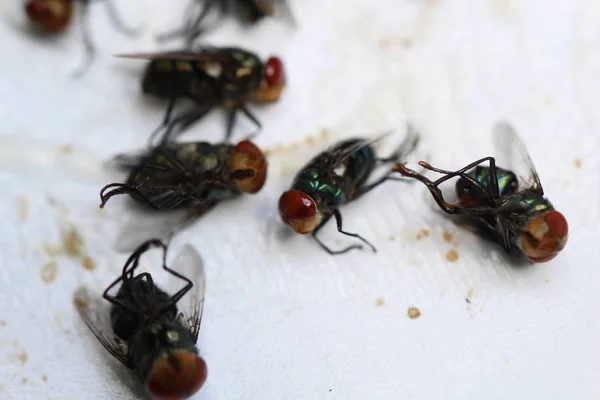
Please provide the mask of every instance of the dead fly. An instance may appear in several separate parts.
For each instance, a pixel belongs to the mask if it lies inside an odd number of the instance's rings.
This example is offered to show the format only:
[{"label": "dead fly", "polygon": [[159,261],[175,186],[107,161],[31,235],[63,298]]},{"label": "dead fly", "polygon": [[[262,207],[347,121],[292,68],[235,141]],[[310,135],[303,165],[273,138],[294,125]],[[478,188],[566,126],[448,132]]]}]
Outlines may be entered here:
[{"label": "dead fly", "polygon": [[[28,0],[25,6],[25,11],[32,24],[41,31],[48,35],[60,33],[66,29],[70,24],[75,11],[75,4],[79,2],[80,6],[81,23],[80,24],[85,51],[85,56],[82,65],[73,73],[74,77],[79,77],[85,73],[95,57],[95,46],[92,40],[89,30],[89,10],[92,0]],[[116,30],[126,36],[133,37],[139,33],[139,30],[128,27],[124,24],[111,0],[102,0],[105,2],[109,17]]]},{"label": "dead fly", "polygon": [[[138,156],[122,156],[117,159],[118,166],[130,173],[126,183],[115,183],[105,186],[101,191],[101,208],[115,195],[128,194],[136,201],[154,210],[167,211],[184,211],[177,216],[159,224],[138,229],[137,236],[149,234],[153,237],[171,234],[207,212],[222,201],[235,198],[244,193],[258,193],[265,183],[267,171],[267,162],[262,152],[251,141],[242,141],[236,145],[224,144],[210,144],[205,142],[183,143],[172,143],[154,148],[146,154]],[[163,234],[158,234],[158,229],[163,230]]]},{"label": "dead fly", "polygon": [[[568,236],[568,225],[564,216],[554,208],[544,194],[540,180],[524,144],[510,125],[506,123],[500,123],[496,125],[494,134],[497,144],[498,157],[484,157],[456,171],[447,171],[436,168],[425,162],[418,163],[424,168],[445,175],[434,182],[420,174],[407,168],[403,163],[397,164],[395,171],[424,183],[441,209],[446,213],[464,215],[481,227],[484,233],[489,234],[510,253],[516,250],[527,257],[531,263],[541,263],[551,260],[565,247]],[[443,182],[458,176],[456,184],[458,203],[452,204],[445,201],[439,186]],[[501,167],[496,165],[497,158]],[[487,162],[489,166],[481,165]]]},{"label": "dead fly", "polygon": [[[78,289],[74,297],[75,306],[84,322],[108,352],[127,367],[133,370],[153,398],[164,400],[189,398],[201,388],[207,379],[207,368],[205,360],[200,356],[196,348],[203,310],[205,287],[205,275],[201,257],[190,245],[186,245],[178,254],[171,267],[166,264],[167,246],[158,240],[151,240],[141,245],[129,258],[123,268],[121,276],[109,285],[101,297],[84,287]],[[135,275],[141,256],[152,247],[160,247],[163,251],[163,270],[172,275],[167,290],[163,290],[154,283],[152,275],[146,272]]]},{"label": "dead fly", "polygon": [[[175,51],[171,52],[127,54],[121,57],[151,59],[143,78],[142,89],[144,93],[169,99],[169,104],[163,122],[151,136],[151,140],[163,129],[168,127],[160,143],[167,143],[175,125],[180,124],[179,133],[204,116],[213,108],[219,106],[224,107],[228,113],[226,136],[225,141],[228,141],[232,133],[236,115],[240,111],[250,119],[260,130],[261,124],[246,106],[247,101],[261,104],[276,102],[280,97],[285,84],[285,73],[282,61],[277,57],[272,56],[264,64],[255,53],[234,47],[204,47],[195,52],[187,51]],[[179,116],[171,121],[171,115],[178,98],[189,98],[194,104],[194,109]]]},{"label": "dead fly", "polygon": [[386,174],[368,185],[367,181],[378,164],[396,162],[404,159],[415,149],[420,137],[409,128],[409,133],[399,147],[388,158],[378,158],[372,145],[384,136],[374,139],[350,139],[339,142],[310,161],[298,174],[293,181],[292,188],[284,193],[279,199],[279,212],[283,222],[291,226],[296,233],[312,235],[320,246],[330,254],[341,254],[354,249],[360,249],[363,245],[352,245],[338,251],[331,250],[315,236],[331,217],[335,218],[338,232],[359,239],[376,251],[375,247],[358,234],[344,231],[342,224],[341,206],[357,199],[387,180],[398,180]]},{"label": "dead fly", "polygon": [[[244,24],[253,25],[267,17],[272,17],[276,14],[276,10],[280,9],[286,13],[292,23],[295,24],[293,17],[285,0],[191,0],[185,12],[185,21],[183,26],[176,30],[158,36],[158,41],[163,41],[185,37],[189,46],[200,36],[216,27],[223,17],[230,15],[237,16]],[[217,13],[217,24],[209,25],[206,20],[209,15]]]}]

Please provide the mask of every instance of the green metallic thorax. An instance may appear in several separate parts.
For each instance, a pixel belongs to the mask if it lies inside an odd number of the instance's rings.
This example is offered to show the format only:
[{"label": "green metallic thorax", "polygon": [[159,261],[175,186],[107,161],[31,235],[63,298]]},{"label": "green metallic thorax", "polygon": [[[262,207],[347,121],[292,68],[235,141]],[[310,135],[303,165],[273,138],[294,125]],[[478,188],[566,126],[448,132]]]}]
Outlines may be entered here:
[{"label": "green metallic thorax", "polygon": [[293,188],[307,194],[317,202],[323,202],[332,205],[339,205],[346,202],[346,196],[343,187],[343,182],[342,178],[334,174],[328,174],[326,175],[313,168],[303,171],[303,173],[297,177],[291,188]]}]

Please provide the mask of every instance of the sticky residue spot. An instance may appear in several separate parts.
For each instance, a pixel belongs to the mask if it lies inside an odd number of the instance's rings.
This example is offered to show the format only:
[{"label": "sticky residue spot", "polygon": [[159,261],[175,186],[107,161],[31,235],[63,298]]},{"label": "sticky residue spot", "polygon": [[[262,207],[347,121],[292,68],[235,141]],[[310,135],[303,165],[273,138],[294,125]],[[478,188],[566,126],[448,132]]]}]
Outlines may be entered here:
[{"label": "sticky residue spot", "polygon": [[48,377],[46,375],[42,375],[41,379],[42,379],[43,382],[47,382],[48,381]]},{"label": "sticky residue spot", "polygon": [[41,276],[42,280],[46,283],[50,283],[54,281],[57,275],[57,266],[56,262],[52,261],[51,261],[47,263],[42,267]]},{"label": "sticky residue spot", "polygon": [[453,236],[451,233],[444,231],[442,235],[443,239],[448,243],[452,242]]},{"label": "sticky residue spot", "polygon": [[22,378],[21,382],[23,383],[21,384],[26,384],[28,382],[28,378],[24,377],[25,378]]},{"label": "sticky residue spot", "polygon": [[414,43],[414,39],[407,37],[389,37],[380,39],[379,44],[381,50],[387,51],[394,47],[401,47],[405,49],[408,49],[412,47]]},{"label": "sticky residue spot", "polygon": [[374,306],[376,307],[380,307],[384,305],[385,305],[385,300],[383,298],[379,298],[374,301]]},{"label": "sticky residue spot", "polygon": [[16,358],[22,366],[27,362],[28,358],[28,356],[24,349],[22,351],[17,354],[16,357]]},{"label": "sticky residue spot", "polygon": [[47,243],[45,243],[44,246],[44,252],[50,257],[55,257],[61,254],[63,249],[58,246],[54,246]]},{"label": "sticky residue spot", "polygon": [[22,196],[17,199],[17,213],[19,221],[22,222],[26,221],[28,217],[28,201],[26,197]]},{"label": "sticky residue spot", "polygon": [[409,307],[407,312],[407,316],[411,319],[416,319],[420,317],[421,315],[421,314],[420,310],[416,307]]},{"label": "sticky residue spot", "polygon": [[85,256],[82,260],[82,264],[83,268],[89,271],[93,271],[96,267],[95,262],[89,256]]},{"label": "sticky residue spot", "polygon": [[65,251],[68,256],[73,257],[81,257],[85,253],[85,249],[82,237],[74,226],[71,226],[65,233],[63,236],[63,246]]},{"label": "sticky residue spot", "polygon": [[72,146],[68,144],[64,144],[66,145],[62,145],[60,149],[61,153],[68,154],[72,152],[73,150]]},{"label": "sticky residue spot", "polygon": [[426,229],[421,229],[417,235],[416,234],[416,239],[419,240],[423,239],[424,237],[428,237],[429,235],[429,231]]},{"label": "sticky residue spot", "polygon": [[390,237],[389,235],[389,240],[392,241],[396,240],[395,239],[395,236],[391,235]]},{"label": "sticky residue spot", "polygon": [[283,145],[279,145],[271,149],[267,149],[263,151],[263,154],[268,157],[275,154],[280,153],[286,153],[296,151],[300,149],[304,145],[307,147],[312,147],[322,142],[326,142],[329,135],[327,129],[322,129],[318,134],[314,135],[310,135],[305,138],[303,143],[295,143]]},{"label": "sticky residue spot", "polygon": [[75,306],[80,310],[87,310],[89,307],[90,300],[90,296],[88,292],[84,287],[76,292],[74,299]]},{"label": "sticky residue spot", "polygon": [[581,168],[582,164],[582,161],[578,158],[576,158],[573,163],[575,168]]},{"label": "sticky residue spot", "polygon": [[6,321],[2,320],[0,320],[0,327],[5,327],[7,325]]},{"label": "sticky residue spot", "polygon": [[459,256],[457,252],[454,250],[452,249],[448,251],[445,256],[446,260],[450,262],[454,262],[458,260]]}]

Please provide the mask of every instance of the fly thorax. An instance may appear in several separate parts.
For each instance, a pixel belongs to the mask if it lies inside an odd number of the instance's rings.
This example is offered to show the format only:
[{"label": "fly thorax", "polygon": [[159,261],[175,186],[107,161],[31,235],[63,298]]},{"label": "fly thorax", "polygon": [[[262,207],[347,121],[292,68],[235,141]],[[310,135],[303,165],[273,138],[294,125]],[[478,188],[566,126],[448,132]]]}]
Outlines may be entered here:
[{"label": "fly thorax", "polygon": [[293,188],[307,194],[312,197],[317,204],[338,205],[345,203],[346,197],[343,187],[343,182],[341,177],[336,174],[321,175],[317,170],[310,170],[298,178],[294,183]]},{"label": "fly thorax", "polygon": [[524,192],[509,197],[506,202],[501,205],[500,210],[502,214],[517,214],[524,219],[528,219],[535,215],[549,211],[553,209],[551,203],[541,195],[537,193],[528,192]]}]

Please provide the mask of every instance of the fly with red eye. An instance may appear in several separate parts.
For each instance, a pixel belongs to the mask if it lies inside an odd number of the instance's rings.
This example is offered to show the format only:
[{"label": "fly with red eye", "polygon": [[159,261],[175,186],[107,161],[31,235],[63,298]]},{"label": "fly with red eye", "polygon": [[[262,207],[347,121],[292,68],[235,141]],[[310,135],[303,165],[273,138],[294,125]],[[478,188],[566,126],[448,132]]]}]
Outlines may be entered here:
[{"label": "fly with red eye", "polygon": [[[412,178],[425,184],[436,202],[444,212],[454,215],[464,215],[482,229],[482,233],[500,243],[509,254],[522,254],[532,263],[544,263],[556,257],[565,247],[568,239],[568,224],[564,215],[557,211],[545,196],[540,180],[526,148],[511,125],[505,122],[500,122],[495,127],[496,150],[499,157],[484,157],[456,171],[449,171],[436,168],[425,162],[418,163],[424,168],[442,174],[441,178],[433,181],[399,163],[394,170],[406,177]],[[458,199],[458,204],[447,203],[438,185],[457,177],[456,188]],[[489,166],[482,165],[487,162]]]},{"label": "fly with red eye", "polygon": [[[205,276],[202,258],[191,245],[187,244],[182,248],[171,265],[167,265],[167,245],[156,238],[141,244],[132,254],[124,265],[120,276],[107,287],[101,297],[85,286],[78,289],[74,296],[74,305],[86,325],[108,352],[127,367],[134,371],[139,381],[153,398],[161,400],[187,399],[200,390],[207,379],[208,374],[206,362],[196,348],[203,312],[205,285]],[[170,275],[165,289],[159,287],[150,272],[136,273],[142,256],[152,248],[159,248],[163,250],[162,269]]]},{"label": "fly with red eye", "polygon": [[[247,136],[248,140],[261,131],[262,125],[249,109],[246,103],[269,104],[278,101],[285,87],[286,77],[284,66],[280,58],[271,56],[264,64],[257,55],[247,50],[235,47],[204,47],[194,51],[183,50],[170,52],[126,54],[120,57],[143,59],[150,60],[142,80],[142,89],[143,93],[163,98],[169,101],[166,113],[161,124],[150,136],[150,144],[163,131],[160,143],[164,144],[202,118],[215,107],[222,107],[227,110],[226,143],[231,139],[237,114],[241,112],[257,126],[257,131]],[[177,101],[181,98],[191,100],[193,108],[171,118]]]},{"label": "fly with red eye", "polygon": [[[85,52],[83,63],[72,73],[74,78],[80,77],[86,72],[93,61],[96,53],[96,48],[93,42],[89,28],[89,7],[93,1],[89,0],[28,0],[25,4],[24,9],[29,21],[33,27],[48,35],[53,35],[65,31],[69,26],[73,18],[75,10],[75,6],[79,4],[80,12],[80,24]],[[116,30],[126,36],[130,37],[134,37],[141,33],[139,29],[131,28],[125,25],[111,0],[103,0],[106,6],[110,20]]]},{"label": "fly with red eye", "polygon": [[[285,14],[293,26],[295,26],[295,22],[286,0],[191,0],[184,12],[184,24],[178,29],[160,35],[156,38],[160,42],[181,38],[185,38],[187,46],[191,48],[195,40],[204,34],[216,28],[222,21],[224,17],[231,16],[235,17],[243,23],[247,25],[254,25],[266,18],[275,17],[280,10]],[[217,18],[214,24],[207,24],[206,21],[211,15]]]},{"label": "fly with red eye", "polygon": [[[158,237],[171,234],[199,218],[221,202],[239,197],[243,194],[254,194],[260,191],[264,185],[267,175],[267,161],[262,151],[252,141],[244,140],[235,145],[225,143],[215,144],[204,142],[174,143],[158,146],[139,155],[123,155],[116,158],[116,166],[129,174],[124,183],[112,183],[103,187],[100,193],[102,209],[113,196],[126,194],[150,211],[149,219],[159,219],[157,213],[167,214],[172,211],[173,220],[159,222],[155,225],[144,227],[130,236]],[[168,225],[174,227],[165,230]]]},{"label": "fly with red eye", "polygon": [[290,189],[281,195],[278,206],[281,219],[298,234],[311,234],[318,244],[331,255],[342,254],[354,249],[361,249],[362,245],[357,244],[348,246],[340,250],[332,250],[317,237],[317,232],[334,216],[338,232],[344,235],[356,238],[366,244],[375,252],[376,248],[359,234],[344,231],[340,207],[359,198],[384,182],[391,180],[405,180],[392,177],[388,172],[371,183],[367,183],[377,166],[397,162],[406,158],[416,147],[419,141],[419,137],[409,124],[408,134],[399,146],[390,156],[383,158],[377,156],[373,144],[384,137],[380,136],[373,140],[365,139],[350,139],[339,142],[317,156],[304,166],[295,178]]}]

